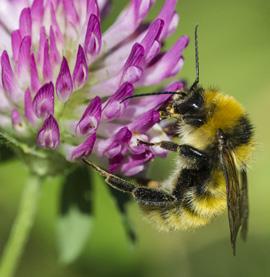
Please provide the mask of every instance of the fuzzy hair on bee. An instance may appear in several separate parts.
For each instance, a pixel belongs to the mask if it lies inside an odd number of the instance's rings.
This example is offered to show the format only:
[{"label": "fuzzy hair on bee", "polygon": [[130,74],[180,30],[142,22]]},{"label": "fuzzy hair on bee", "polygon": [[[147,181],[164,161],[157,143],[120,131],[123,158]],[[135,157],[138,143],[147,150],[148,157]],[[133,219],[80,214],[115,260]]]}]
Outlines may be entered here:
[{"label": "fuzzy hair on bee", "polygon": [[177,136],[181,144],[170,141],[161,141],[157,143],[151,143],[143,141],[137,142],[150,146],[158,146],[166,150],[178,153],[174,172],[163,182],[150,181],[145,184],[138,184],[108,172],[87,159],[82,159],[85,163],[95,169],[100,175],[104,177],[107,184],[118,190],[132,195],[138,203],[146,216],[161,230],[168,231],[195,228],[208,224],[213,218],[223,213],[227,208],[230,233],[230,238],[234,256],[235,254],[237,236],[240,231],[244,240],[247,236],[248,222],[248,191],[247,166],[254,148],[254,134],[253,127],[244,108],[232,97],[214,89],[205,89],[199,85],[198,33],[198,26],[195,27],[195,35],[196,80],[190,88],[182,91],[168,92],[161,92],[131,96],[130,98],[152,95],[169,94],[173,95],[160,112],[161,119],[174,118],[177,125]]}]

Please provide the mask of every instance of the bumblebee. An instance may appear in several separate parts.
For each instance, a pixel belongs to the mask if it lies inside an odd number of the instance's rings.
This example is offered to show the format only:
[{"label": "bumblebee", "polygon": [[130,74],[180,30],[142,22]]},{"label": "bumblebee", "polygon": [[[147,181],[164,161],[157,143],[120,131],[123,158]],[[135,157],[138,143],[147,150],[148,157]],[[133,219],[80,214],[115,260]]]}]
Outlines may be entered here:
[{"label": "bumblebee", "polygon": [[150,146],[158,146],[164,149],[178,153],[174,172],[166,181],[159,183],[152,180],[145,185],[139,185],[107,172],[88,160],[84,159],[85,163],[89,165],[105,178],[106,183],[118,190],[132,195],[139,204],[146,216],[157,225],[160,230],[168,231],[200,227],[208,223],[214,217],[224,212],[227,208],[229,221],[230,237],[233,253],[235,254],[236,239],[240,230],[244,240],[247,236],[248,220],[248,192],[247,165],[254,147],[254,136],[253,127],[244,108],[231,96],[225,95],[216,89],[204,89],[199,85],[198,37],[196,25],[195,35],[196,80],[190,88],[184,91],[164,92],[136,95],[130,97],[138,97],[147,95],[168,94],[173,94],[172,98],[160,113],[162,119],[175,118],[177,125],[177,135],[181,144],[170,141],[161,141],[157,143],[139,142]]}]

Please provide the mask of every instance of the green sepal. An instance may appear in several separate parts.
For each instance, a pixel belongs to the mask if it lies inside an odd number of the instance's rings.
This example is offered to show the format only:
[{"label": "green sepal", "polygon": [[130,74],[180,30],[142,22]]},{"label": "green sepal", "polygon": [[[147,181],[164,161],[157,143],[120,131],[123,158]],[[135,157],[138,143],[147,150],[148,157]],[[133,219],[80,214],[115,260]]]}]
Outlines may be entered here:
[{"label": "green sepal", "polygon": [[75,260],[80,254],[88,239],[93,222],[93,212],[92,201],[93,193],[90,173],[85,167],[77,167],[69,173],[65,178],[63,184],[60,202],[59,217],[57,227],[57,235],[60,261],[64,263],[69,263]]}]

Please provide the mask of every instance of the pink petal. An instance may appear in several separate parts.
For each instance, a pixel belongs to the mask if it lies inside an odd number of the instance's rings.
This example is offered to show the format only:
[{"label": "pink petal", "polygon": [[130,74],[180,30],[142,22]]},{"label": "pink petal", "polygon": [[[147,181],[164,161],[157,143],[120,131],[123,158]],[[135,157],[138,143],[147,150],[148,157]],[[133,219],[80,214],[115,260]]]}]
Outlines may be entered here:
[{"label": "pink petal", "polygon": [[97,96],[90,102],[76,126],[76,134],[79,135],[89,135],[96,131],[98,127],[100,121],[101,115],[101,103],[102,105],[101,99]]},{"label": "pink petal", "polygon": [[39,22],[42,21],[43,16],[44,12],[43,1],[45,0],[34,0],[31,8],[31,13],[32,17],[34,20]]},{"label": "pink petal", "polygon": [[48,39],[46,39],[44,47],[43,60],[43,66],[42,70],[43,74],[43,77],[45,81],[51,81],[53,76],[52,67],[50,56],[49,49],[49,43]]},{"label": "pink petal", "polygon": [[153,85],[159,83],[163,80],[170,77],[174,76],[179,70],[183,64],[183,60],[182,56],[183,50],[187,47],[189,40],[187,36],[182,36],[175,44],[171,49],[162,56],[160,60],[147,69],[142,80],[140,80],[140,85],[143,86]]},{"label": "pink petal", "polygon": [[54,117],[52,115],[48,115],[50,116],[45,120],[43,125],[41,129],[39,131],[37,137],[37,144],[42,147],[44,148],[48,148],[53,149],[57,148],[60,143],[60,133],[58,124]]},{"label": "pink petal", "polygon": [[30,65],[30,69],[31,83],[31,87],[32,91],[36,92],[40,87],[40,84],[37,68],[34,54],[31,55]]},{"label": "pink petal", "polygon": [[21,44],[22,39],[21,35],[20,30],[16,30],[11,33],[12,48],[13,56],[13,57],[16,62],[18,59],[19,52]]},{"label": "pink petal", "polygon": [[105,33],[103,39],[104,43],[107,47],[103,49],[102,53],[103,52],[107,52],[135,32],[137,28],[146,16],[150,9],[153,2],[152,0],[133,0],[127,8],[123,10],[117,19],[114,23]]},{"label": "pink petal", "polygon": [[24,100],[24,113],[25,117],[29,122],[33,124],[35,123],[37,118],[34,112],[33,107],[32,99],[30,90],[28,88],[25,93]]},{"label": "pink petal", "polygon": [[15,130],[18,126],[19,128],[22,124],[22,119],[20,114],[18,110],[17,109],[13,109],[11,113],[11,119],[13,127]]},{"label": "pink petal", "polygon": [[[73,25],[77,25],[79,22],[80,21],[79,16],[74,5],[73,1],[71,0],[63,0],[65,14],[66,16],[68,21]],[[79,0],[74,0],[77,1]]]},{"label": "pink petal", "polygon": [[19,75],[24,74],[29,71],[30,64],[31,48],[31,37],[29,36],[25,36],[22,41],[20,47],[18,57],[17,70]]},{"label": "pink petal", "polygon": [[37,117],[42,118],[49,116],[49,115],[54,113],[54,87],[52,82],[51,82],[42,86],[37,93],[34,99],[33,100],[33,108],[35,113]]},{"label": "pink petal", "polygon": [[117,155],[116,155],[109,159],[109,172],[113,173],[113,172],[117,171],[120,167],[124,159],[124,156],[121,154]]},{"label": "pink petal", "polygon": [[52,23],[51,23],[57,40],[61,42],[65,41],[64,40],[64,38],[59,26],[56,15],[54,7],[55,6],[51,3],[50,7],[50,11],[51,19]]},{"label": "pink petal", "polygon": [[160,117],[159,112],[154,110],[151,110],[147,112],[146,113],[139,116],[131,123],[129,124],[128,128],[134,132],[140,133],[144,133],[150,129],[154,124],[159,122],[160,121]]},{"label": "pink petal", "polygon": [[11,67],[11,66],[8,54],[5,50],[2,54],[1,59],[2,77],[2,84],[4,89],[7,96],[13,100],[15,100],[18,93],[16,84],[13,71]]},{"label": "pink petal", "polygon": [[47,37],[45,28],[43,25],[40,29],[39,39],[38,48],[38,57],[37,59],[39,63],[43,63],[44,51],[46,41]]},{"label": "pink petal", "polygon": [[143,170],[145,166],[144,164],[152,159],[155,156],[149,151],[147,151],[139,155],[135,155],[129,158],[128,162],[122,165],[121,170],[126,176],[130,176],[135,175],[142,171]]},{"label": "pink petal", "polygon": [[177,0],[167,0],[164,5],[161,11],[158,16],[158,18],[162,19],[164,22],[164,27],[162,31],[161,38],[162,40],[166,38],[172,31],[174,31],[178,23],[178,20],[176,20],[176,16],[178,19],[178,17],[175,13],[176,3],[177,5]]},{"label": "pink petal", "polygon": [[59,52],[57,48],[57,47],[56,41],[55,34],[52,27],[50,29],[50,52],[51,58],[54,64],[56,64],[60,63],[61,60]]},{"label": "pink petal", "polygon": [[59,74],[57,78],[56,85],[56,92],[58,97],[62,102],[66,102],[73,91],[73,84],[71,74],[69,68],[68,63],[65,57],[63,57],[63,58]]},{"label": "pink petal", "polygon": [[104,105],[103,112],[105,118],[111,120],[121,116],[121,115],[127,104],[127,100],[126,102],[120,102],[124,99],[132,95],[134,89],[132,84],[128,83],[123,83],[119,88],[107,101]]},{"label": "pink petal", "polygon": [[79,45],[76,62],[73,73],[73,78],[74,86],[77,88],[81,87],[87,80],[88,78],[88,68],[86,60],[85,55],[83,48]]},{"label": "pink petal", "polygon": [[31,36],[32,32],[32,24],[31,13],[31,9],[29,8],[24,8],[21,13],[20,18],[20,29],[21,35],[22,37],[27,36]]},{"label": "pink petal", "polygon": [[158,41],[164,25],[164,21],[160,19],[156,19],[149,27],[146,34],[141,43],[141,44],[144,48],[146,56],[148,53],[151,49],[155,41]]},{"label": "pink petal", "polygon": [[138,81],[141,77],[143,72],[142,69],[144,58],[144,50],[143,46],[137,43],[133,46],[133,47],[129,56],[124,66],[122,76],[122,81],[120,82],[127,82],[134,83]]},{"label": "pink petal", "polygon": [[100,4],[96,2],[98,1],[96,0],[87,0],[87,14],[91,15],[92,14],[96,15],[99,19],[100,16],[100,13],[99,8]]},{"label": "pink petal", "polygon": [[101,31],[100,24],[99,20],[97,16],[93,14],[92,13],[89,19],[86,34],[84,44],[84,49],[86,54],[91,56],[96,55],[98,54],[101,48]]},{"label": "pink petal", "polygon": [[88,137],[85,141],[78,146],[73,149],[70,156],[70,159],[73,160],[88,156],[89,155],[90,155],[93,149],[94,143],[95,145],[96,138],[96,134],[94,133]]},{"label": "pink petal", "polygon": [[125,145],[129,142],[132,136],[131,132],[127,127],[123,127],[114,135],[106,140],[100,142],[98,146],[98,151],[100,155],[104,155],[109,158],[112,158],[117,155],[121,154],[122,150],[123,150]]}]

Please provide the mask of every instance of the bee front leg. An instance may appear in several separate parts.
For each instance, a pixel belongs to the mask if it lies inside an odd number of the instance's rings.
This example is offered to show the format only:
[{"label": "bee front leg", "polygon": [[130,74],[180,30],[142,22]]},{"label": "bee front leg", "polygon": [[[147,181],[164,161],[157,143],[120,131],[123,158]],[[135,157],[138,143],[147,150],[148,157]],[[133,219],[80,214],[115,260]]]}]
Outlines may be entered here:
[{"label": "bee front leg", "polygon": [[144,144],[150,146],[158,146],[166,150],[174,152],[178,152],[180,155],[189,159],[195,160],[199,163],[203,163],[209,160],[209,155],[204,152],[200,150],[189,145],[185,144],[180,145],[171,141],[162,141],[155,143],[143,142],[145,141],[138,140],[139,143]]},{"label": "bee front leg", "polygon": [[179,151],[180,155],[190,159],[194,160],[199,164],[207,162],[209,159],[209,155],[203,151],[200,150],[189,145],[185,144],[181,145],[180,144],[180,149]]},{"label": "bee front leg", "polygon": [[141,144],[143,144],[149,146],[158,146],[166,150],[173,152],[179,152],[179,150],[181,146],[181,145],[178,144],[171,141],[162,141],[154,143],[151,143],[143,141],[138,139],[138,143]]},{"label": "bee front leg", "polygon": [[97,171],[101,176],[105,177],[105,182],[110,186],[122,192],[129,193],[134,197],[136,201],[146,206],[161,206],[163,207],[175,205],[177,203],[177,199],[173,196],[162,191],[157,189],[144,187],[135,185],[131,182],[127,180],[121,178],[106,171],[95,164],[89,160],[83,159],[84,164],[85,163]]}]

